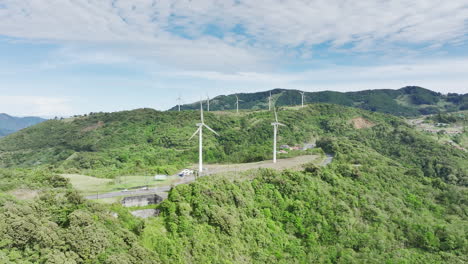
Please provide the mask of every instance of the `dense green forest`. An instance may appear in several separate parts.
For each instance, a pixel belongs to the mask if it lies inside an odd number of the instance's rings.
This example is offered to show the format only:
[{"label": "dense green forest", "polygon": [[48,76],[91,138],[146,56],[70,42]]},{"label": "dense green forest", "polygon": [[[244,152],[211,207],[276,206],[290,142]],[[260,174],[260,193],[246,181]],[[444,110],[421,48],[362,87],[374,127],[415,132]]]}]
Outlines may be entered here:
[{"label": "dense green forest", "polygon": [[[293,144],[315,141],[318,149],[334,155],[333,162],[322,168],[308,163],[301,171],[256,170],[234,175],[228,174],[202,177],[190,184],[176,186],[170,191],[168,199],[158,205],[159,216],[144,220],[133,217],[127,209],[118,204],[105,205],[83,199],[59,173],[66,171],[76,171],[95,176],[110,177],[123,174],[174,170],[196,161],[197,141],[188,141],[199,118],[198,111],[163,112],[147,109],[110,113],[99,113],[62,120],[51,120],[23,130],[0,140],[0,212],[0,263],[316,263],[466,263],[468,254],[468,153],[450,146],[439,144],[433,137],[417,131],[398,117],[332,104],[314,104],[301,109],[284,107],[279,109],[279,120],[288,126],[280,128],[280,144]],[[206,113],[205,122],[220,133],[219,137],[206,133],[205,156],[208,162],[245,162],[271,158],[273,112],[263,111],[244,111],[238,115],[231,111]]]},{"label": "dense green forest", "polygon": [[[360,141],[342,137],[317,141],[319,146],[335,154],[335,160],[325,168],[306,164],[301,172],[264,170],[246,173],[236,177],[219,175],[203,177],[188,185],[180,185],[170,190],[169,199],[158,205],[160,216],[144,220],[137,219],[119,205],[103,205],[85,200],[72,190],[67,181],[48,169],[0,169],[0,181],[3,192],[0,196],[0,256],[1,263],[267,263],[466,263],[468,254],[468,219],[467,188],[444,182],[438,177],[424,177],[424,169],[418,166],[411,166],[380,153]],[[40,191],[34,200],[21,200],[9,191],[19,188]]]},{"label": "dense green forest", "polygon": [[[412,116],[432,114],[436,114],[440,112],[449,112],[468,109],[468,94],[461,94],[451,93],[445,95],[426,89],[414,86],[410,86],[395,90],[386,89],[374,90],[367,90],[355,92],[338,92],[332,91],[310,92],[305,92],[305,103],[329,103],[347,106],[350,106],[377,112],[387,113],[400,116]],[[210,100],[210,110],[231,110],[236,108],[236,95],[240,98],[239,109],[245,109],[255,110],[262,109],[268,109],[268,98],[271,91],[272,97],[272,102],[277,106],[293,106],[301,104],[301,96],[298,90],[280,89],[280,88],[269,91],[252,93],[242,93],[234,95],[226,95],[218,96]],[[199,107],[198,103],[181,105],[181,110],[195,110]],[[170,109],[174,111],[178,109],[178,105]]]},{"label": "dense green forest", "polygon": [[[88,263],[157,263],[155,254],[142,246],[137,231],[142,223],[134,222],[135,226],[115,218],[110,214],[110,210],[119,212],[119,219],[131,218],[131,215],[120,208],[111,208],[87,201],[71,188],[67,180],[46,169],[34,170],[26,169],[20,170],[0,169],[0,263],[55,263],[59,264]],[[18,191],[26,193],[37,192],[39,196],[32,200],[22,198]],[[13,194],[9,193],[13,190],[18,190]]]}]

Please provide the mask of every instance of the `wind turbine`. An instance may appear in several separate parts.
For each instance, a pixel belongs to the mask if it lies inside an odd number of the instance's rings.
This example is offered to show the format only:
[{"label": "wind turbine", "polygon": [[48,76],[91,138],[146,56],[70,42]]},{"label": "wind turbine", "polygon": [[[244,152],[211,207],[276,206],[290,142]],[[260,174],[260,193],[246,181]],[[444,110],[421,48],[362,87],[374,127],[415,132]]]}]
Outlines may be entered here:
[{"label": "wind turbine", "polygon": [[178,110],[180,113],[181,101],[181,96],[179,95],[178,99],[177,97],[178,105]]},{"label": "wind turbine", "polygon": [[271,111],[271,90],[268,98],[268,101],[269,111]]},{"label": "wind turbine", "polygon": [[302,102],[301,100],[302,104],[302,109],[304,106],[304,100],[305,92],[300,91],[299,93],[301,94]]},{"label": "wind turbine", "polygon": [[274,110],[275,116],[275,122],[271,123],[274,129],[274,133],[273,148],[273,163],[276,163],[277,141],[277,137],[278,127],[281,126],[286,126],[283,124],[278,122],[278,119],[276,109]]},{"label": "wind turbine", "polygon": [[210,111],[210,98],[208,94],[207,95],[207,111]]},{"label": "wind turbine", "polygon": [[243,101],[241,99],[240,101],[237,95],[235,95],[236,97],[236,110],[238,114],[239,112],[239,102]]},{"label": "wind turbine", "polygon": [[219,136],[219,134],[215,131],[206,125],[204,122],[203,109],[202,102],[200,99],[200,113],[201,123],[197,123],[196,126],[198,126],[198,128],[195,132],[190,138],[189,140],[191,140],[198,132],[199,136],[199,174],[200,176],[203,170],[203,154],[202,139],[203,139],[202,135],[203,127],[207,128],[209,130],[215,134]]}]

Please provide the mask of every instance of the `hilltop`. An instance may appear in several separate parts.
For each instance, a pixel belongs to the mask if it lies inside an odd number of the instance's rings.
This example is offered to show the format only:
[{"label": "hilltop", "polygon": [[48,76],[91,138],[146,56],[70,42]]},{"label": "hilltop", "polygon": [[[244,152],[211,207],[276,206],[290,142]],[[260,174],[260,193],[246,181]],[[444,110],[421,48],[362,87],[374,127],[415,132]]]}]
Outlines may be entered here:
[{"label": "hilltop", "polygon": [[27,127],[37,124],[46,120],[42,118],[38,117],[15,117],[4,113],[0,113],[0,137],[10,134]]},{"label": "hilltop", "polygon": [[[468,109],[468,94],[451,94],[445,95],[423,88],[415,86],[408,86],[397,90],[386,89],[368,90],[353,92],[336,92],[332,91],[310,92],[305,92],[305,103],[329,103],[354,107],[377,112],[387,113],[400,116],[414,116],[422,114],[434,114],[440,112],[448,112]],[[240,98],[239,109],[245,109],[255,110],[262,109],[268,109],[268,98],[271,92],[274,105],[279,106],[295,106],[301,104],[301,96],[298,90],[281,89],[277,88],[270,91],[251,93],[241,93],[237,94],[216,96],[210,100],[210,110],[233,110],[236,106],[236,95]],[[181,110],[195,110],[199,108],[199,103],[181,105]],[[169,110],[174,111],[179,108],[176,106]]]},{"label": "hilltop", "polygon": [[[112,113],[95,113],[91,115],[61,120],[50,120],[8,136],[0,140],[0,166],[5,167],[53,166],[72,172],[76,171],[101,177],[112,177],[123,174],[154,173],[172,173],[197,161],[197,140],[188,140],[196,128],[195,124],[199,121],[199,111],[163,112],[150,109],[137,109],[137,110]],[[278,146],[286,144],[293,146],[317,141],[322,142],[327,138],[343,138],[361,141],[383,155],[397,159],[407,164],[422,166],[426,175],[436,176],[462,184],[466,184],[466,153],[450,146],[440,144],[435,140],[415,130],[400,118],[349,107],[330,104],[314,104],[301,109],[284,107],[278,110],[279,120],[287,126],[280,128]],[[204,148],[204,157],[206,163],[235,163],[252,162],[271,159],[273,113],[268,111],[247,111],[237,114],[231,111],[205,112],[205,123],[220,133],[219,137],[209,133],[205,133]],[[298,153],[292,152],[287,155],[301,155],[302,151]]]}]

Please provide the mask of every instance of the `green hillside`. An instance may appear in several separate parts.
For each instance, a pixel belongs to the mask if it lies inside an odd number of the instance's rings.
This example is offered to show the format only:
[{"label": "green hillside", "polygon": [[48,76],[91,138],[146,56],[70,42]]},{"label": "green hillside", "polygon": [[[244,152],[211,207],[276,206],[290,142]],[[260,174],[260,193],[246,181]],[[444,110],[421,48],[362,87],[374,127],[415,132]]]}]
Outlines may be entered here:
[{"label": "green hillside", "polygon": [[[0,263],[296,263],[466,263],[468,254],[468,170],[468,153],[451,146],[440,144],[433,137],[416,131],[399,117],[331,104],[315,104],[302,108],[280,108],[279,120],[288,126],[280,128],[279,144],[292,144],[316,141],[318,150],[335,155],[332,163],[324,167],[306,164],[303,171],[254,170],[238,174],[213,175],[199,178],[194,183],[177,186],[170,191],[168,199],[155,207],[160,211],[159,216],[143,220],[133,217],[128,210],[117,204],[105,205],[85,200],[70,186],[68,181],[55,173],[73,171],[102,177],[176,170],[197,160],[197,140],[188,141],[200,116],[197,111],[163,112],[147,109],[110,113],[100,113],[63,120],[50,120],[0,139],[0,185]],[[205,156],[208,162],[244,162],[271,158],[272,127],[273,113],[268,111],[243,111],[238,115],[230,111],[206,112],[205,122],[220,133],[219,137],[205,132]]]},{"label": "green hillside", "polygon": [[331,165],[325,168],[307,167],[304,172],[286,172],[261,171],[253,179],[205,178],[190,185],[180,186],[171,191],[170,196],[160,207],[162,214],[157,218],[147,222],[142,233],[143,245],[158,254],[160,261],[168,263],[386,263],[463,263],[467,261],[467,189],[444,184],[437,180],[424,177],[413,169],[382,155],[358,142],[344,139],[327,145],[338,155]]},{"label": "green hillside", "polygon": [[[188,140],[196,128],[195,124],[199,119],[199,111],[161,112],[150,109],[137,110],[111,113],[98,113],[66,120],[50,120],[8,136],[0,140],[0,166],[7,167],[52,166],[72,172],[78,171],[84,174],[102,177],[112,177],[119,175],[165,172],[171,173],[197,161],[198,139]],[[291,145],[307,143],[326,137],[344,137],[362,142],[381,154],[394,158],[410,166],[421,166],[426,176],[437,176],[466,185],[467,153],[449,146],[439,144],[433,139],[414,130],[400,118],[353,108],[329,104],[314,104],[302,109],[288,108],[279,109],[279,120],[287,126],[280,128],[278,143]],[[239,114],[221,111],[205,113],[205,123],[220,133],[219,137],[211,133],[204,133],[204,157],[206,163],[241,163],[271,159],[273,113],[268,111],[243,112]],[[356,129],[353,121],[364,121],[364,129]]]},{"label": "green hillside", "polygon": [[[466,263],[468,254],[468,195],[466,187],[445,183],[438,178],[424,176],[423,166],[414,166],[376,151],[366,143],[344,137],[318,141],[319,146],[336,155],[334,161],[326,167],[306,166],[302,172],[264,170],[247,173],[236,178],[220,175],[203,177],[188,185],[180,185],[172,189],[168,199],[157,207],[161,212],[158,217],[142,220],[135,218],[119,205],[100,205],[83,199],[73,191],[67,181],[47,169],[39,170],[0,169],[0,220],[0,263],[268,263]],[[17,194],[9,195],[10,191],[19,189],[40,191],[34,200],[18,200]],[[452,159],[455,153],[446,153]]]},{"label": "green hillside", "polygon": [[[444,95],[419,87],[410,86],[395,90],[386,89],[378,90],[369,90],[354,92],[336,92],[332,91],[310,92],[305,92],[305,103],[329,103],[356,107],[367,110],[378,112],[387,113],[400,116],[414,116],[422,114],[432,114],[440,112],[448,112],[468,109],[468,94],[453,94]],[[268,109],[268,99],[270,91],[250,93],[245,93],[235,94],[240,98],[239,108],[255,110],[262,109]],[[293,106],[301,104],[301,96],[298,90],[279,89],[275,89],[271,91],[273,101],[276,106]],[[231,110],[235,109],[236,98],[234,94],[232,95],[224,95],[218,96],[210,100],[210,110]],[[199,108],[199,103],[181,105],[181,110],[193,110]],[[169,110],[174,111],[178,109],[177,105]]]}]

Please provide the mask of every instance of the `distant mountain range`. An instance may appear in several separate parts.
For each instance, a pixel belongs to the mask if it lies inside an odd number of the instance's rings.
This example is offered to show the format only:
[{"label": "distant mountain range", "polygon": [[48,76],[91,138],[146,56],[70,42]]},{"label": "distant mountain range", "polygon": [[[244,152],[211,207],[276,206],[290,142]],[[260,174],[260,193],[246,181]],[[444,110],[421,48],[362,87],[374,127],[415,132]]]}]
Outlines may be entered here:
[{"label": "distant mountain range", "polygon": [[15,117],[4,113],[0,113],[0,137],[10,134],[27,127],[37,124],[46,120],[42,118],[38,117]]},{"label": "distant mountain range", "polygon": [[[400,116],[414,116],[422,114],[431,114],[441,112],[448,112],[468,109],[468,94],[462,94],[450,93],[446,95],[423,88],[415,86],[409,86],[396,90],[388,89],[368,90],[353,92],[338,92],[332,91],[310,92],[305,92],[305,103],[329,103],[355,107],[367,110],[392,114]],[[210,100],[210,110],[234,110],[236,106],[236,94],[239,98],[239,109],[246,109],[253,110],[268,109],[268,98],[271,92],[273,102],[275,106],[292,106],[301,104],[301,95],[298,90],[282,89],[278,88],[270,91],[251,93],[243,93],[218,96]],[[181,110],[191,110],[199,108],[199,102],[181,105]],[[173,111],[178,110],[178,105],[168,110]]]}]

